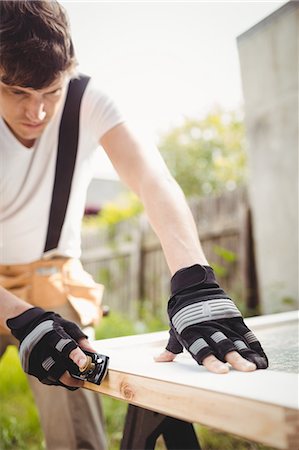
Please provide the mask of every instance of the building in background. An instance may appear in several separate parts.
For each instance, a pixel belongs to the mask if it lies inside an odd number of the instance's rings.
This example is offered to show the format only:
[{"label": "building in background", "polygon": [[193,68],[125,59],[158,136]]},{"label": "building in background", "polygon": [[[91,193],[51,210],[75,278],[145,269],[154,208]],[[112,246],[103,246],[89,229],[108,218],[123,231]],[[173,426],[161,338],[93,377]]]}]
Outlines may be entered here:
[{"label": "building in background", "polygon": [[107,202],[115,201],[126,189],[119,179],[113,178],[106,178],[102,177],[100,178],[93,178],[90,184],[88,189],[86,201],[85,214],[90,215],[97,214]]},{"label": "building in background", "polygon": [[109,159],[102,147],[99,147],[98,153],[95,157],[93,162],[95,169],[93,178],[89,186],[86,199],[85,212],[88,215],[97,214],[107,202],[115,201],[121,194],[128,191],[124,185],[120,180]]},{"label": "building in background", "polygon": [[261,305],[263,313],[270,313],[298,307],[298,98],[298,56],[299,2],[292,1],[287,3],[269,16],[241,35],[237,39],[245,104],[245,116],[249,149],[249,193],[253,219],[253,228]]}]

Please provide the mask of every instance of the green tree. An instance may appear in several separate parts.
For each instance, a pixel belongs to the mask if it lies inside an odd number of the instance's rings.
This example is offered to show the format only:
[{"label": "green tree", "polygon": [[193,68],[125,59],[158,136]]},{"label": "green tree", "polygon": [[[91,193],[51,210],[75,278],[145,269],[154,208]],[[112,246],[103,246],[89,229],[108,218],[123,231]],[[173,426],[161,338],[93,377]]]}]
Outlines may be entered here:
[{"label": "green tree", "polygon": [[187,196],[194,196],[211,194],[217,194],[226,190],[231,190],[245,181],[246,177],[246,160],[243,116],[237,112],[227,112],[217,109],[202,119],[186,118],[183,124],[174,128],[160,137],[159,148],[172,174],[176,179]]}]

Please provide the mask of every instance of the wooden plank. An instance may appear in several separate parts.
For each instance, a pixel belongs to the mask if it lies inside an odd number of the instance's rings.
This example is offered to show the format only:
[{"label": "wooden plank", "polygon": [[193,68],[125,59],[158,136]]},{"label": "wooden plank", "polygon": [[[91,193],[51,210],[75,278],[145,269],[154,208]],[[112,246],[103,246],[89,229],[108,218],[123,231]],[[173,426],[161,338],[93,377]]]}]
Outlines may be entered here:
[{"label": "wooden plank", "polygon": [[[94,342],[97,350],[110,356],[110,367],[108,376],[100,387],[86,383],[85,387],[151,410],[192,422],[196,422],[280,449],[298,449],[299,432],[298,427],[299,420],[298,409],[298,376],[294,373],[287,373],[270,370],[247,373],[232,371],[226,375],[218,375],[210,373],[203,367],[197,365],[187,353],[178,356],[175,363],[155,363],[152,356],[159,352],[164,346],[168,336],[167,331]],[[278,329],[284,324],[288,323],[294,326],[298,315],[294,312],[258,318],[248,319],[246,323],[258,333],[264,330]]]},{"label": "wooden plank", "polygon": [[202,389],[186,386],[182,389],[181,385],[164,381],[159,381],[152,379],[116,371],[109,369],[109,374],[100,387],[86,383],[86,387],[94,391],[100,392],[135,405],[191,422],[195,422],[245,438],[281,449],[297,450],[299,448],[294,446],[298,435],[297,425],[299,417],[297,412],[290,409],[258,402],[224,394],[212,392]]}]

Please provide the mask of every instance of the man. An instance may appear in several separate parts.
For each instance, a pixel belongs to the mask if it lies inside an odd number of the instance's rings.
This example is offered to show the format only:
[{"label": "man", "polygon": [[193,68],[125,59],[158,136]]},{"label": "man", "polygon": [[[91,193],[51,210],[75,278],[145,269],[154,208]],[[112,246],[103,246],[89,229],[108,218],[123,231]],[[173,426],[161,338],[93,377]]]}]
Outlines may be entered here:
[{"label": "man", "polygon": [[[196,361],[211,371],[219,374],[228,372],[227,361],[237,370],[248,371],[267,367],[267,358],[255,336],[245,325],[240,313],[232,301],[219,286],[202,250],[193,219],[181,190],[170,174],[156,148],[140,142],[123,119],[110,99],[88,82],[82,98],[79,127],[80,131],[76,160],[68,202],[59,240],[54,248],[45,247],[48,236],[57,171],[56,158],[61,138],[61,126],[75,73],[76,61],[66,18],[62,7],[55,1],[25,1],[1,1],[0,126],[2,167],[1,172],[1,220],[3,240],[0,271],[2,275],[2,285],[35,305],[60,312],[62,316],[83,326],[92,325],[96,318],[95,307],[86,318],[87,308],[82,308],[82,295],[77,298],[75,286],[81,290],[85,284],[92,292],[97,288],[80,267],[80,227],[87,187],[92,175],[93,156],[99,144],[103,147],[121,178],[141,199],[153,228],[159,237],[172,276],[171,285],[172,294],[168,307],[171,328],[169,342],[165,351],[155,360],[160,362],[173,360],[185,347]],[[90,392],[79,390],[75,392],[48,387],[30,380],[40,412],[48,449],[102,449],[105,445],[95,425],[100,414],[95,398],[87,397]],[[37,320],[44,321],[43,311],[34,308],[22,316],[6,323],[20,340],[26,338],[27,321]],[[66,367],[55,362],[59,370],[46,378],[48,384],[59,384]],[[64,181],[64,171],[57,182]],[[23,279],[22,291],[17,289]],[[23,330],[18,334],[18,326]]]}]

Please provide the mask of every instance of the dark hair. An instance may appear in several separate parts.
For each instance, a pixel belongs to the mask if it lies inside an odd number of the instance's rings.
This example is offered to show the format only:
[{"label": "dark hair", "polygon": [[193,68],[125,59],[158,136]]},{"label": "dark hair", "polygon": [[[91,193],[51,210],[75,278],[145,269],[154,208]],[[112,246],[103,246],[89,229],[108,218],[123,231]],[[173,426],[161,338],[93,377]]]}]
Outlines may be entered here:
[{"label": "dark hair", "polygon": [[66,71],[72,71],[77,64],[72,43],[67,16],[62,6],[55,0],[0,0],[0,74],[2,83],[40,89],[48,86],[61,74]]}]

